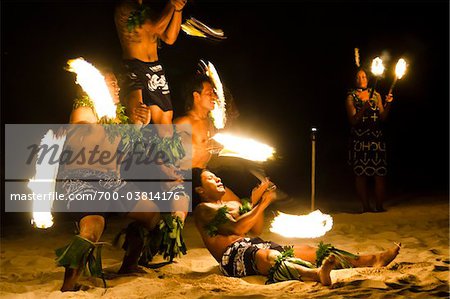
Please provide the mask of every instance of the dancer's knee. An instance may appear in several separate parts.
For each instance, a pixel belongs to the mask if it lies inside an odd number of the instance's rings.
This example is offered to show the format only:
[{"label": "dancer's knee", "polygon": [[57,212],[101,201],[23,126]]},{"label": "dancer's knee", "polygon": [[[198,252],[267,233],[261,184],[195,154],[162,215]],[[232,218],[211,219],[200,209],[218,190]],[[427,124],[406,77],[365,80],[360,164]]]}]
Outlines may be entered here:
[{"label": "dancer's knee", "polygon": [[276,258],[282,254],[278,251],[276,250],[266,249],[261,249],[257,251],[255,258],[256,265],[258,270],[262,275],[266,275],[268,274],[270,269],[275,263]]},{"label": "dancer's knee", "polygon": [[80,221],[80,236],[81,236],[93,242],[97,242],[100,238],[102,234],[105,224],[105,220],[103,216],[97,215],[91,215],[83,217]]}]

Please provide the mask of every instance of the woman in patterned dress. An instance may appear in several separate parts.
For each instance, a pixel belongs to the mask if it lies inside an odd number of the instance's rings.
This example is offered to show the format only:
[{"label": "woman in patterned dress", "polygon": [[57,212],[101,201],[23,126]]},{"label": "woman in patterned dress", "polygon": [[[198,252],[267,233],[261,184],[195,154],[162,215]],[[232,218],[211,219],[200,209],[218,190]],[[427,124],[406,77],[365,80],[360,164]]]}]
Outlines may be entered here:
[{"label": "woman in patterned dress", "polygon": [[355,176],[355,182],[357,194],[363,206],[363,212],[372,212],[369,201],[368,186],[368,179],[373,177],[375,184],[376,213],[384,211],[383,204],[386,186],[385,177],[387,173],[386,148],[381,125],[382,121],[386,120],[393,99],[392,94],[386,96],[384,106],[380,94],[376,91],[372,93],[368,86],[368,80],[366,72],[360,68],[356,74],[356,88],[349,92],[346,101],[346,108],[349,121],[352,127],[351,131],[349,155],[349,162],[353,169]]}]

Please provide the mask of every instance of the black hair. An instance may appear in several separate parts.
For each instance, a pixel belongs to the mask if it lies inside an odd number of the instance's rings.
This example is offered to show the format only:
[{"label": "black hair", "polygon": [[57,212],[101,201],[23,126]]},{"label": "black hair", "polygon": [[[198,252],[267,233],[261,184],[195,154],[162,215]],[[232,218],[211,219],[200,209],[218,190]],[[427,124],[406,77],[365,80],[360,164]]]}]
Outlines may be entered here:
[{"label": "black hair", "polygon": [[366,72],[365,73],[368,78],[370,75],[370,74],[366,68],[362,67],[358,67],[355,71],[354,74],[355,78],[360,71]]},{"label": "black hair", "polygon": [[194,210],[196,206],[200,203],[201,200],[200,195],[196,192],[196,188],[202,186],[201,176],[204,171],[207,171],[207,169],[203,168],[192,168],[192,193],[193,199],[192,206],[192,210]]},{"label": "black hair", "polygon": [[357,76],[360,71],[363,71],[366,75],[366,76],[368,83],[371,78],[371,74],[366,68],[362,67],[357,67],[357,68],[354,73],[353,80],[353,85],[356,86],[356,82]]},{"label": "black hair", "polygon": [[203,90],[203,83],[207,82],[214,86],[214,84],[211,78],[204,74],[197,74],[190,80],[188,82],[185,89],[185,110],[186,112],[192,109],[193,108],[194,100],[193,93],[196,92],[201,93]]}]

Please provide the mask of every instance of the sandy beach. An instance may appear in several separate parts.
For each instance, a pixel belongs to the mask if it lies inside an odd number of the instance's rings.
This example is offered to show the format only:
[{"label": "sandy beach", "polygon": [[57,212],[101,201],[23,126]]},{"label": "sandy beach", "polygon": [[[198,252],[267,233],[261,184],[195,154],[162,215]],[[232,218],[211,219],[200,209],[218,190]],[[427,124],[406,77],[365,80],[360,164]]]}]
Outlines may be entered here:
[{"label": "sandy beach", "polygon": [[[448,196],[429,196],[415,196],[400,199],[387,205],[388,211],[383,213],[366,213],[330,212],[334,221],[333,229],[322,237],[315,239],[287,239],[269,232],[269,226],[272,213],[267,213],[267,226],[262,237],[285,245],[299,243],[314,245],[322,240],[337,247],[357,253],[366,253],[380,251],[393,246],[393,242],[402,242],[402,247],[398,257],[385,268],[364,268],[337,270],[331,271],[332,287],[326,287],[314,282],[291,281],[265,285],[266,277],[254,276],[241,279],[225,277],[220,274],[217,263],[204,247],[191,217],[187,221],[184,233],[189,252],[174,263],[155,270],[146,268],[146,274],[119,276],[115,274],[120,266],[123,250],[107,245],[103,251],[103,264],[107,279],[106,290],[100,279],[86,278],[81,279],[82,291],[63,293],[59,291],[64,273],[63,268],[54,266],[54,249],[66,244],[74,230],[73,223],[60,221],[47,231],[37,230],[25,225],[4,225],[1,242],[0,287],[0,297],[5,298],[203,298],[217,297],[222,298],[239,298],[243,297],[260,298],[400,298],[449,298],[449,211]],[[110,243],[116,232],[128,223],[127,219],[112,217],[101,240]],[[305,213],[305,207],[291,203],[282,210],[294,213]],[[272,210],[277,210],[277,204]]]}]

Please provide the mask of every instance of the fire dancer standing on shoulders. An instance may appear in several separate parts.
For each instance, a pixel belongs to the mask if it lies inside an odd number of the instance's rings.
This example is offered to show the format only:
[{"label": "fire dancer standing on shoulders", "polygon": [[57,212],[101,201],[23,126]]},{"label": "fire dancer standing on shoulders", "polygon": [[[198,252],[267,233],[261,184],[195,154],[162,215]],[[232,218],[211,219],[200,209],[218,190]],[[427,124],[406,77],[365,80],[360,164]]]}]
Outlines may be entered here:
[{"label": "fire dancer standing on shoulders", "polygon": [[220,179],[208,170],[195,168],[192,177],[193,185],[194,201],[200,202],[194,211],[195,223],[206,247],[218,262],[221,271],[225,276],[240,277],[255,275],[264,275],[269,277],[268,282],[276,282],[288,280],[301,280],[316,281],[326,285],[331,285],[330,271],[337,266],[348,267],[382,267],[390,263],[398,255],[400,244],[379,254],[355,255],[326,244],[321,243],[318,249],[304,244],[291,247],[283,247],[273,242],[263,240],[259,238],[249,238],[245,235],[250,232],[257,235],[261,233],[263,226],[264,211],[274,199],[274,188],[270,188],[271,184],[267,179],[252,191],[251,202],[247,205],[243,205],[238,198],[224,200],[225,189]]},{"label": "fire dancer standing on shoulders", "polygon": [[[165,43],[171,45],[176,41],[181,27],[182,12],[187,0],[170,0],[159,15],[142,0],[122,0],[117,6],[115,12],[115,23],[122,49],[124,73],[119,79],[121,87],[121,97],[130,113],[130,117],[134,124],[143,122],[135,118],[133,114],[135,108],[146,107],[151,111],[151,121],[155,124],[172,124],[173,111],[169,87],[163,67],[158,58],[158,47],[161,40]],[[165,132],[166,135],[171,136],[171,132]]]}]

